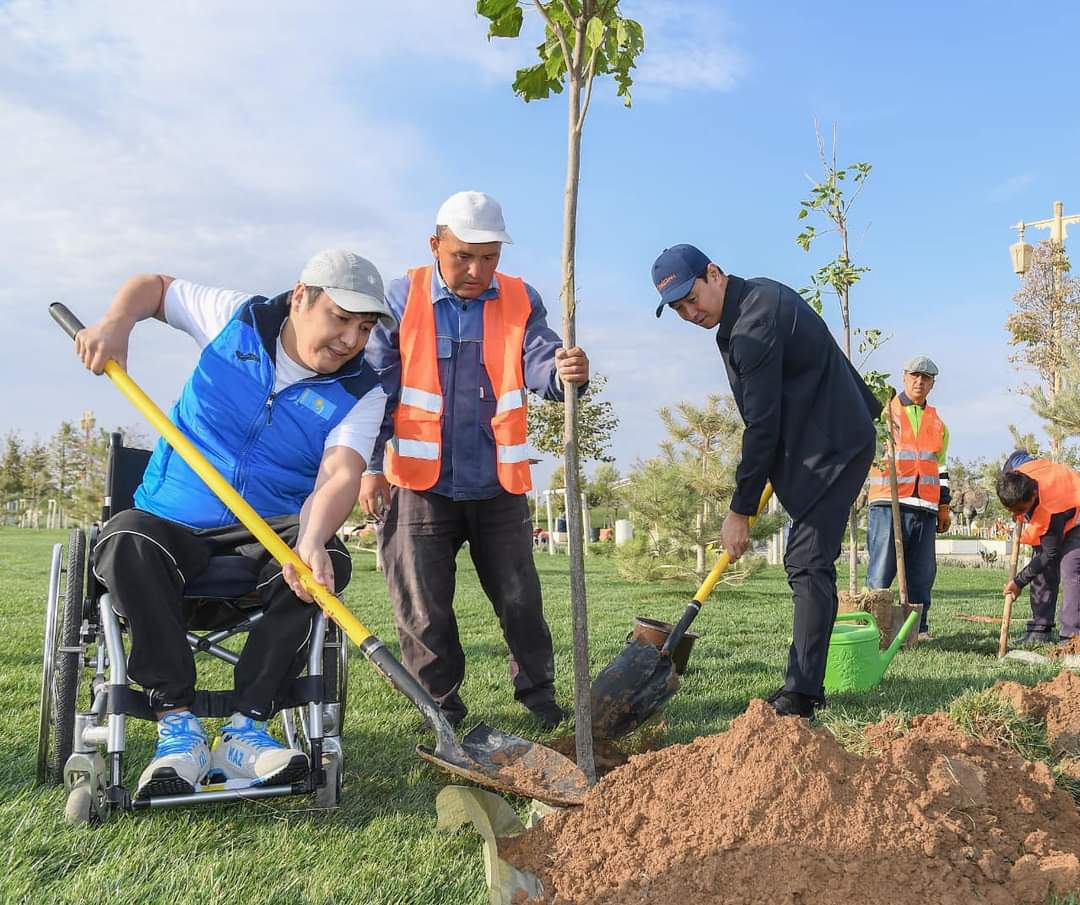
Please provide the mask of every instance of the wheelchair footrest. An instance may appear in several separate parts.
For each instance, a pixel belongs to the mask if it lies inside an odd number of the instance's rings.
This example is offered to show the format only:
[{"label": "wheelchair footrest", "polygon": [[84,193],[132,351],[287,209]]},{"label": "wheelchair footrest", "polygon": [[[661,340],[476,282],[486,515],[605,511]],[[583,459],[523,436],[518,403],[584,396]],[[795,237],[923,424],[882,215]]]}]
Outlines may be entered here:
[{"label": "wheelchair footrest", "polygon": [[244,788],[225,789],[213,788],[186,794],[159,796],[136,800],[133,804],[133,810],[139,810],[183,806],[195,804],[211,804],[225,801],[246,800],[307,794],[311,791],[306,781],[287,785],[265,786],[255,786]]}]

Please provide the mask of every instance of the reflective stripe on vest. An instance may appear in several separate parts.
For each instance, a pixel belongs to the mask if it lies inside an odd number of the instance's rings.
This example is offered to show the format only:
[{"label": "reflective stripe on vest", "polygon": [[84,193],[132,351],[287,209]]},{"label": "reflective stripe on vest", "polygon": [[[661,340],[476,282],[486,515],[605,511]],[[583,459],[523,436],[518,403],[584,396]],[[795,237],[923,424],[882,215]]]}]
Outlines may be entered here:
[{"label": "reflective stripe on vest", "polygon": [[1037,546],[1048,530],[1053,515],[1075,508],[1077,513],[1065,524],[1064,532],[1068,534],[1080,521],[1080,474],[1068,466],[1037,459],[1022,463],[1016,470],[1025,474],[1038,483],[1038,502],[1030,519],[1020,515],[1017,519],[1023,526],[1021,543]]},{"label": "reflective stripe on vest", "polygon": [[[392,484],[414,490],[427,490],[436,484],[440,473],[442,452],[441,419],[443,400],[438,367],[435,312],[431,299],[432,265],[408,271],[409,289],[398,335],[401,358],[401,391],[394,417],[394,436],[387,445],[384,467],[387,478]],[[491,424],[496,446],[496,470],[501,485],[511,493],[524,493],[531,489],[527,427],[527,412],[522,360],[525,330],[532,308],[522,280],[497,273],[498,295],[484,303],[483,354],[485,367],[498,403]]]},{"label": "reflective stripe on vest", "polygon": [[[918,436],[914,431],[907,413],[898,396],[890,402],[889,410],[896,452],[897,489],[899,498],[906,498],[926,504],[928,508],[936,507],[940,501],[939,456],[944,440],[944,426],[933,407],[926,404],[921,418]],[[888,472],[874,465],[869,472],[869,501],[888,500],[891,498]]]}]

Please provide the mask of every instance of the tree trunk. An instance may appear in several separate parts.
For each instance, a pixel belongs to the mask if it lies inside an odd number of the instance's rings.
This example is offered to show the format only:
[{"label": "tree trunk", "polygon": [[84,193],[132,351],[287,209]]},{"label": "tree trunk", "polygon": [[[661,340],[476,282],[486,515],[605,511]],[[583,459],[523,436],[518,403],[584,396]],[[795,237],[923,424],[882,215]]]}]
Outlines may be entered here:
[{"label": "tree trunk", "polygon": [[[586,598],[583,552],[583,525],[580,497],[577,439],[577,386],[566,384],[564,432],[567,527],[569,536],[570,590],[572,617],[575,706],[575,725],[577,762],[591,787],[596,781],[592,740],[591,695]],[[581,93],[580,65],[584,51],[584,21],[576,28],[573,60],[568,60],[568,140],[562,252],[562,320],[564,349],[576,345],[575,311],[576,303],[575,275],[576,219],[580,165],[581,130],[579,124]]]}]

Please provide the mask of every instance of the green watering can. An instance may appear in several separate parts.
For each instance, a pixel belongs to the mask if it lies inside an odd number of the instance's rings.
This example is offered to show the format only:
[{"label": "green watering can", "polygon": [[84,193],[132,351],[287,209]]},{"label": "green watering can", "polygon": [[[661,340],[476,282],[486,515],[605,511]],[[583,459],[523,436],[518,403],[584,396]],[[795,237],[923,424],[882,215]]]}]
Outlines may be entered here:
[{"label": "green watering can", "polygon": [[907,618],[891,644],[884,652],[879,651],[880,637],[878,626],[872,614],[867,612],[850,612],[838,614],[830,640],[824,684],[826,691],[830,693],[867,690],[878,684],[892,659],[919,617],[918,611],[913,611]]}]

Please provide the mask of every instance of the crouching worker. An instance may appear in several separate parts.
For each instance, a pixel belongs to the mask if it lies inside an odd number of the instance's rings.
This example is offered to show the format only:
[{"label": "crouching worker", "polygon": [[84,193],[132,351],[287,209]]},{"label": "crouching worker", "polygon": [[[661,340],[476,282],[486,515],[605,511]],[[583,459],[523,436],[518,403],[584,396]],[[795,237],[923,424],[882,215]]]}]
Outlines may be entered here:
[{"label": "crouching worker", "polygon": [[[137,275],[123,285],[100,321],[77,333],[76,351],[88,369],[100,374],[110,357],[125,366],[130,333],[137,322],[153,316],[190,335],[203,350],[171,416],[178,428],[233,485],[312,570],[316,581],[337,592],[350,580],[351,560],[335,534],[351,509],[384,412],[385,394],[361,353],[377,320],[394,323],[384,301],[381,277],[371,262],[346,251],[325,251],[310,259],[294,288],[272,298],[206,287],[163,275]],[[306,755],[275,740],[266,729],[281,694],[301,672],[313,610],[293,566],[280,567],[163,439],[157,446],[134,497],[135,508],[121,512],[105,525],[95,551],[95,574],[109,590],[115,608],[126,620],[130,635],[128,674],[145,688],[158,721],[158,746],[153,760],[140,777],[136,797],[190,792],[212,772],[267,785],[302,779],[308,768]],[[192,712],[196,673],[181,607],[182,589],[217,555],[241,555],[258,561],[258,589],[266,614],[253,626],[235,669],[234,714],[221,730],[221,741],[211,757],[203,725]]]},{"label": "crouching worker", "polygon": [[1067,641],[1080,631],[1080,474],[1067,466],[1035,458],[1019,450],[1010,456],[997,483],[997,495],[1004,506],[1010,510],[1023,527],[1021,542],[1033,546],[1035,554],[1027,566],[1005,585],[1004,594],[1017,597],[1023,587],[1029,585],[1032,617],[1021,643],[1051,643],[1059,588],[1064,584],[1064,600],[1061,612],[1060,640]]}]

